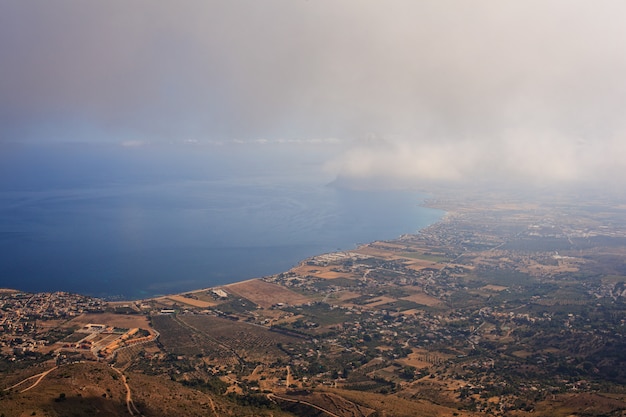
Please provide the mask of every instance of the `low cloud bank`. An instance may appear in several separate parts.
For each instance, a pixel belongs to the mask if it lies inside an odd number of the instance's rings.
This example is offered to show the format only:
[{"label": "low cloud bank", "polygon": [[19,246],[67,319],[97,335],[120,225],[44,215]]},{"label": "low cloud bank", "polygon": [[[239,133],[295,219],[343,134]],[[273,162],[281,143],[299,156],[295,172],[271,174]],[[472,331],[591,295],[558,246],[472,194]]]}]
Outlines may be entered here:
[{"label": "low cloud bank", "polygon": [[328,163],[327,168],[336,172],[341,181],[364,184],[375,179],[404,186],[412,184],[431,184],[468,183],[501,184],[508,183],[512,185],[533,187],[567,185],[594,186],[623,184],[626,177],[626,142],[619,136],[600,142],[592,142],[581,139],[573,139],[556,131],[527,131],[521,129],[504,132],[501,138],[478,138],[450,141],[437,141],[422,139],[396,137],[371,139],[355,142],[341,154]]}]

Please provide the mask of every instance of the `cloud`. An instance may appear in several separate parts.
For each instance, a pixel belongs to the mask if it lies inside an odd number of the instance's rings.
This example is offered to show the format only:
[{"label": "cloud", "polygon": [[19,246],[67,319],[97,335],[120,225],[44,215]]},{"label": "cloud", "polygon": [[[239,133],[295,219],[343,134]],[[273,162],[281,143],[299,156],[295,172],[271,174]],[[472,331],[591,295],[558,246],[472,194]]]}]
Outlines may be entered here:
[{"label": "cloud", "polygon": [[[622,20],[626,4],[616,0],[530,0],[519,2],[440,0],[341,0],[248,0],[236,1],[187,0],[175,3],[159,0],[88,2],[72,0],[38,3],[9,0],[0,4],[0,140],[87,140],[105,137],[170,142],[192,137],[201,142],[292,142],[299,138],[337,138],[352,145],[327,165],[346,177],[386,176],[395,178],[452,181],[499,176],[527,182],[603,180],[623,175],[626,92],[626,35]],[[373,133],[386,142],[375,144],[359,140]]]},{"label": "cloud", "polygon": [[327,168],[338,172],[341,179],[361,182],[376,178],[405,185],[410,184],[449,183],[454,182],[496,184],[506,181],[521,186],[550,186],[558,184],[582,184],[589,185],[600,182],[607,184],[621,182],[626,170],[624,164],[626,149],[623,140],[605,141],[598,143],[589,143],[581,141],[572,141],[570,137],[555,131],[528,131],[521,129],[504,130],[498,138],[487,139],[483,138],[435,143],[427,140],[422,141],[396,137],[379,143],[356,143],[344,153],[328,164]]}]

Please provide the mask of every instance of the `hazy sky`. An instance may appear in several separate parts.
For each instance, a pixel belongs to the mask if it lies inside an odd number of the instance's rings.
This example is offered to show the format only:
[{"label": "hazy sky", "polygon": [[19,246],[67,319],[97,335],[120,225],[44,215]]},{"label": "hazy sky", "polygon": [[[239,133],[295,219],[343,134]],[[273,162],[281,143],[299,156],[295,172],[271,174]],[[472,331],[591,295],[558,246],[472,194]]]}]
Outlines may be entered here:
[{"label": "hazy sky", "polygon": [[208,144],[238,142],[240,146],[262,146],[263,142],[288,142],[291,152],[301,152],[312,146],[328,148],[327,170],[346,177],[367,178],[375,176],[407,180],[482,180],[491,176],[529,183],[604,181],[621,182],[626,175],[626,2],[599,0],[448,1],[444,0],[197,0],[167,1],[151,0],[61,1],[0,0],[0,142],[108,142],[129,145],[200,142]]}]

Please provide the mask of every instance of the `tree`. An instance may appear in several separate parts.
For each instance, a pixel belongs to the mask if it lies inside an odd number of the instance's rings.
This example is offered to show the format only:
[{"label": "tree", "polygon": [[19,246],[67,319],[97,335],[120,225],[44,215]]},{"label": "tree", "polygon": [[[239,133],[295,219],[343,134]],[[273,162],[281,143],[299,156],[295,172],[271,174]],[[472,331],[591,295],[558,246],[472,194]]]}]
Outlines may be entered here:
[{"label": "tree", "polygon": [[409,365],[405,366],[404,366],[401,372],[401,376],[404,378],[411,380],[415,377],[416,372],[416,368],[412,366],[407,366]]}]

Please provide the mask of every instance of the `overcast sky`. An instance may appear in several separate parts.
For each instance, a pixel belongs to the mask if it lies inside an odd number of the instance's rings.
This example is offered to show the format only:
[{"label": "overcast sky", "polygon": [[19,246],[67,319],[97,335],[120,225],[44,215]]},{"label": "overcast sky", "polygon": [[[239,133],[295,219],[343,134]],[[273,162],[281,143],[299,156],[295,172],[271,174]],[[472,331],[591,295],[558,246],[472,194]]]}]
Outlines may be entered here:
[{"label": "overcast sky", "polygon": [[446,1],[392,0],[197,0],[167,1],[151,0],[61,1],[0,0],[0,142],[105,142],[135,145],[154,143],[236,143],[253,147],[265,142],[286,142],[295,153],[299,145],[329,147],[326,169],[344,177],[361,178],[379,177],[408,180],[479,180],[494,177],[539,184],[553,182],[619,181],[626,176],[626,2],[601,0]]}]

